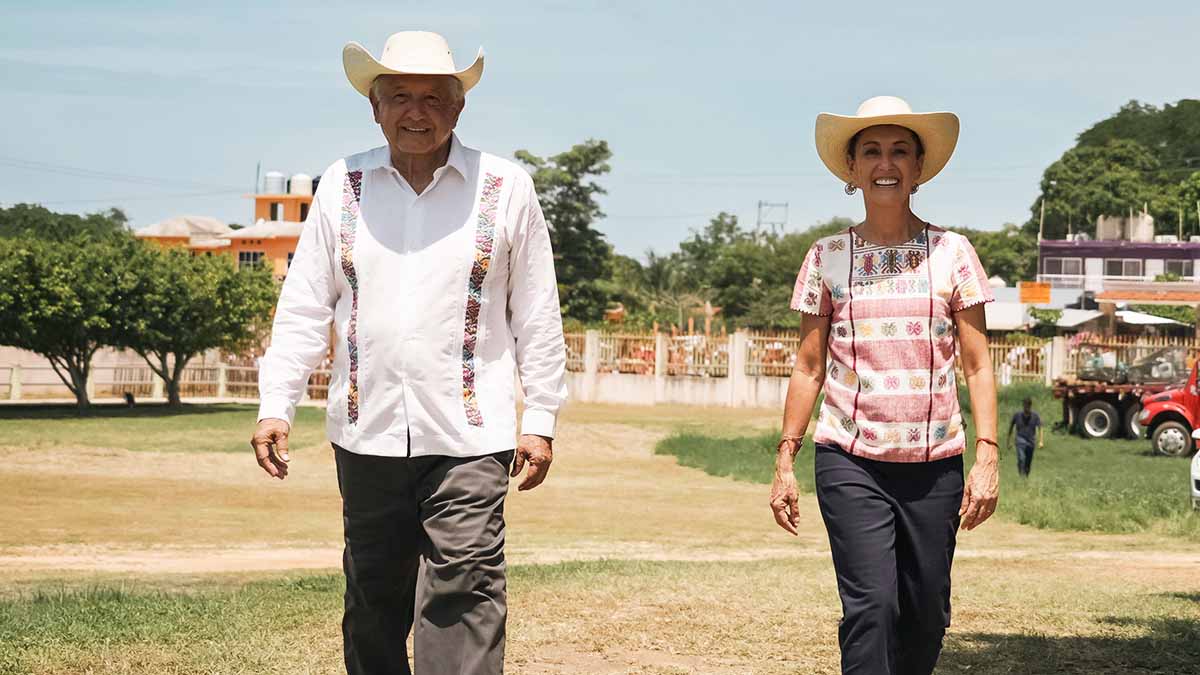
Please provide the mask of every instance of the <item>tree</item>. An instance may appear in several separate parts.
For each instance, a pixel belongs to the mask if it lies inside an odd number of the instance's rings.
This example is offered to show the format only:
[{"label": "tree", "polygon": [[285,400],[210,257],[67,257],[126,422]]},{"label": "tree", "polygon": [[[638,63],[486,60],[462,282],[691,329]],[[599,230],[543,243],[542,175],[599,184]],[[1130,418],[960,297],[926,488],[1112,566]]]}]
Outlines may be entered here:
[{"label": "tree", "polygon": [[92,357],[100,346],[115,344],[132,323],[129,302],[138,281],[131,254],[139,244],[128,237],[116,237],[95,241],[80,238],[51,242],[27,236],[0,239],[0,343],[32,351],[48,359],[56,373],[77,399],[77,407],[81,414],[89,408],[87,382]]},{"label": "tree", "polygon": [[1038,246],[1036,235],[1024,231],[1013,223],[1007,223],[998,231],[986,231],[963,228],[951,228],[955,231],[967,237],[975,249],[980,261],[988,275],[1002,277],[1010,286],[1021,280],[1034,280],[1037,274]]},{"label": "tree", "polygon": [[1114,140],[1123,139],[1135,141],[1152,152],[1158,161],[1171,176],[1170,180],[1175,181],[1188,173],[1200,169],[1200,100],[1183,99],[1174,104],[1166,104],[1159,108],[1133,99],[1110,117],[1094,125],[1080,134],[1077,140],[1080,146],[1104,146]]},{"label": "tree", "polygon": [[588,178],[603,175],[611,169],[607,163],[612,154],[605,140],[588,140],[548,159],[540,158],[525,150],[515,152],[515,157],[529,168],[550,230],[551,241],[555,254],[555,266],[563,314],[568,318],[584,321],[601,320],[609,298],[603,282],[611,277],[613,253],[603,234],[593,228],[593,223],[604,216],[595,198],[606,190]]},{"label": "tree", "polygon": [[165,383],[169,405],[181,406],[180,388],[182,375],[187,364],[194,356],[214,348],[236,352],[259,341],[269,327],[270,314],[279,293],[272,276],[265,264],[239,268],[224,256],[194,256],[184,250],[142,246],[137,254],[138,286],[131,300],[131,315],[137,318],[134,326],[119,337],[117,345],[135,350]]},{"label": "tree", "polygon": [[1051,239],[1064,237],[1070,225],[1073,232],[1086,232],[1094,234],[1096,218],[1101,215],[1120,216],[1131,210],[1137,211],[1158,197],[1161,187],[1154,178],[1161,165],[1151,152],[1135,141],[1118,139],[1101,146],[1078,146],[1069,150],[1045,170],[1040,186],[1040,196],[1031,207],[1032,217],[1026,227],[1027,231],[1037,233],[1043,201],[1045,210],[1044,238]]},{"label": "tree", "polygon": [[127,218],[123,212],[116,208],[83,216],[53,212],[39,205],[29,204],[18,204],[9,208],[0,208],[0,238],[27,236],[50,241],[61,241],[78,237],[94,239],[127,234]]}]

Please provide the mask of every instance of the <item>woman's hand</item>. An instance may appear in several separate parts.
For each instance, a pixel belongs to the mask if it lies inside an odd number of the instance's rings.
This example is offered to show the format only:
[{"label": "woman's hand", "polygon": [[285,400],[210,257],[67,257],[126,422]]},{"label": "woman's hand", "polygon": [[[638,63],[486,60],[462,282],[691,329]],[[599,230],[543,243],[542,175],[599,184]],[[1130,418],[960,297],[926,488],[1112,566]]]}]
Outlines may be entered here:
[{"label": "woman's hand", "polygon": [[970,531],[988,519],[995,511],[998,501],[998,462],[993,452],[977,460],[970,471],[965,484],[962,504],[959,514],[961,518],[961,528]]},{"label": "woman's hand", "polygon": [[770,498],[770,504],[776,523],[782,528],[794,536],[798,534],[797,528],[799,519],[798,508],[798,491],[796,479],[790,462],[777,462]]}]

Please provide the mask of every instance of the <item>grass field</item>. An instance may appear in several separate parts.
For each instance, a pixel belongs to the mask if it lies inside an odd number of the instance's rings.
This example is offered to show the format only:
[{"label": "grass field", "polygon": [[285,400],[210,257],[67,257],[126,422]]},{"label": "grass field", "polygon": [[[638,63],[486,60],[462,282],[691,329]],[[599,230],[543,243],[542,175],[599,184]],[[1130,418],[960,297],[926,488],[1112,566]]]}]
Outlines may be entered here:
[{"label": "grass field", "polygon": [[[340,669],[340,508],[329,449],[321,440],[321,411],[305,411],[297,426],[292,473],[283,483],[262,477],[244,444],[254,422],[251,407],[189,407],[181,415],[131,414],[122,410],[78,420],[46,410],[0,413],[0,597],[0,674],[332,673]],[[762,484],[707,475],[653,449],[679,428],[700,437],[759,437],[778,427],[777,411],[579,405],[567,411],[556,446],[557,457],[547,483],[531,493],[512,493],[508,504],[510,577],[509,673],[836,673],[837,595],[823,530],[812,497],[802,497],[801,536],[788,538],[772,522]],[[961,536],[955,571],[954,620],[939,673],[1187,673],[1200,661],[1200,544],[1156,527],[1130,534],[1054,532],[1022,526],[1010,517]],[[752,480],[754,470],[771,470],[768,454],[744,455],[731,473]]]},{"label": "grass field", "polygon": [[[1014,451],[1004,449],[1001,455],[1001,497],[997,513],[999,517],[1045,529],[1118,533],[1153,532],[1200,541],[1200,514],[1193,511],[1188,490],[1189,460],[1152,454],[1148,440],[1086,440],[1050,427],[1061,417],[1058,404],[1046,387],[1025,385],[1001,389],[999,399],[1002,440],[1012,414],[1020,409],[1022,399],[1029,395],[1046,425],[1046,448],[1036,450],[1032,474],[1027,480],[1017,474]],[[762,459],[774,453],[778,432],[723,434],[692,431],[676,433],[660,442],[656,451],[676,456],[683,465],[699,468],[713,475],[769,484],[773,475],[773,465]],[[811,442],[796,464],[796,473],[801,489],[812,495],[813,487]],[[973,442],[968,442],[967,467],[973,459]],[[963,410],[970,409],[964,394]]]}]

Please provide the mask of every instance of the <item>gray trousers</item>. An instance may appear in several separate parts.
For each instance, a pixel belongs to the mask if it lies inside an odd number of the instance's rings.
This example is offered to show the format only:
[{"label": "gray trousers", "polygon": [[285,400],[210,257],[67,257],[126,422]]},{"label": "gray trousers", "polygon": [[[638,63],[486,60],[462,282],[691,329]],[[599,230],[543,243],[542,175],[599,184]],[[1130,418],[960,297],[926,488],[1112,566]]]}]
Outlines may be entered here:
[{"label": "gray trousers", "polygon": [[346,670],[351,675],[411,675],[405,643],[410,632],[414,632],[414,668],[418,675],[497,675],[503,672],[506,612],[505,526],[503,512],[513,451],[469,458],[433,457],[400,458],[359,455],[334,445],[339,487],[342,496],[345,543],[343,565],[346,578],[345,611],[342,624]]}]

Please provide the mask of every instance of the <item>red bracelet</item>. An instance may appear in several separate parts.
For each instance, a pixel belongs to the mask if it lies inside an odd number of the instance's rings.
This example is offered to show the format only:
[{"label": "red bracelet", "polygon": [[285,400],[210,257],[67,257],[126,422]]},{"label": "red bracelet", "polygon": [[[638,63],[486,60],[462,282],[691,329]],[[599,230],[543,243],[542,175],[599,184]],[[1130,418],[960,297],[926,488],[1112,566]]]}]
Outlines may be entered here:
[{"label": "red bracelet", "polygon": [[994,440],[989,438],[983,437],[978,437],[976,440],[976,445],[982,442],[987,443],[999,449],[999,444]]}]

